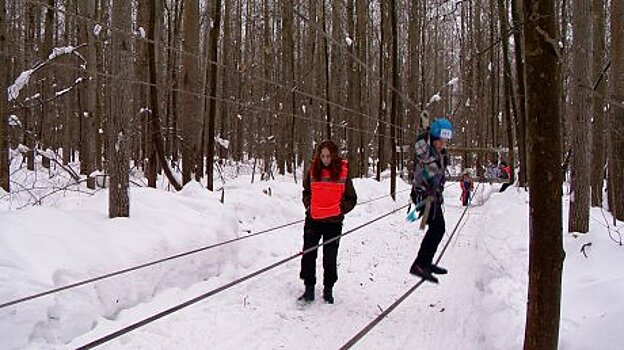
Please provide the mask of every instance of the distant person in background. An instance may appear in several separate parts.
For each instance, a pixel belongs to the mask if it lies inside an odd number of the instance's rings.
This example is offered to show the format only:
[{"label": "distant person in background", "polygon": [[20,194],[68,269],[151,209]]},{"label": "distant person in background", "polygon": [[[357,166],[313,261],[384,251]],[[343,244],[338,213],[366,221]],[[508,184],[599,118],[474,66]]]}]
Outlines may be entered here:
[{"label": "distant person in background", "polygon": [[[303,180],[303,202],[306,210],[303,251],[318,245],[322,236],[324,242],[341,235],[344,215],[349,212],[356,206],[357,196],[351,180],[348,174],[348,162],[339,157],[337,144],[327,139],[320,144],[315,155],[310,168]],[[330,304],[334,304],[333,287],[337,279],[337,254],[340,241],[337,239],[323,246],[323,258],[324,282],[323,297],[324,301]],[[305,291],[298,299],[309,303],[315,299],[316,269],[316,260],[318,253],[318,248],[302,255],[300,277],[304,281]]]},{"label": "distant person in background", "polygon": [[509,165],[504,161],[500,161],[502,162],[499,165],[499,169],[500,179],[504,179],[508,181],[504,183],[503,184],[499,192],[504,192],[511,184],[511,169]]},{"label": "distant person in background", "polygon": [[493,179],[499,178],[499,171],[496,165],[492,159],[488,159],[485,174],[485,178],[490,179],[495,178]]},{"label": "distant person in background", "polygon": [[473,180],[468,170],[466,170],[463,175],[462,180],[460,183],[460,186],[462,190],[462,193],[460,198],[463,206],[467,206],[471,198],[472,192],[474,189],[474,185]]}]

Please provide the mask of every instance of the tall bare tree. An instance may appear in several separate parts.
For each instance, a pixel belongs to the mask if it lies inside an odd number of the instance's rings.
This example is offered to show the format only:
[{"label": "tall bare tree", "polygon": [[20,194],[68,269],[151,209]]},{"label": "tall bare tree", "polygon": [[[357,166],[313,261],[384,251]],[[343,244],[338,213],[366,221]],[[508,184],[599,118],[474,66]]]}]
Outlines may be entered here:
[{"label": "tall bare tree", "polygon": [[[44,33],[43,41],[39,52],[41,61],[44,61],[50,54],[54,46],[54,34],[56,30],[55,25],[55,0],[48,0],[47,5],[45,8]],[[44,151],[51,146],[52,139],[51,135],[53,122],[51,119],[53,118],[52,103],[40,103],[40,114],[37,131],[39,146],[38,148]],[[40,81],[40,88],[41,100],[45,101],[52,98],[52,86],[56,85],[55,69],[52,68],[46,71],[45,75]],[[50,158],[46,156],[42,156],[42,165],[46,168],[50,168]]]},{"label": "tall bare tree", "polygon": [[516,76],[517,82],[517,101],[518,105],[517,122],[517,132],[519,164],[519,173],[518,186],[525,187],[528,180],[527,176],[528,172],[528,157],[527,153],[528,143],[526,120],[525,66],[524,63],[524,35],[522,23],[522,7],[519,0],[511,0],[512,15],[513,21],[513,33],[515,46],[514,51]]},{"label": "tall bare tree", "polygon": [[132,86],[130,82],[133,78],[133,58],[131,38],[126,33],[130,33],[132,29],[132,4],[128,1],[114,1],[112,15],[112,26],[123,32],[114,32],[112,40],[112,70],[113,74],[112,105],[113,110],[108,120],[107,138],[108,142],[108,171],[110,179],[109,200],[109,218],[128,217],[130,208],[129,197],[129,147],[131,135],[129,128],[133,114],[132,107]]},{"label": "tall bare tree", "polygon": [[[159,49],[158,51],[155,43],[160,41],[161,26],[162,2],[159,0],[149,0],[149,16],[147,28],[147,36],[149,40],[147,49],[148,55],[149,76],[150,88],[149,94],[150,100],[150,123],[149,127],[151,140],[148,144],[152,145],[153,149],[148,149],[150,168],[149,173],[156,170],[155,163],[157,158],[163,170],[169,181],[176,190],[181,190],[182,188],[178,181],[173,175],[170,167],[166,160],[161,129],[159,98],[160,94],[158,73],[160,64]],[[155,187],[156,173],[148,175],[149,187]]]},{"label": "tall bare tree", "polygon": [[[361,177],[366,176],[368,172],[368,156],[369,152],[367,151],[365,138],[366,138],[365,130],[368,128],[363,114],[368,114],[368,108],[365,107],[369,100],[367,86],[370,85],[366,83],[367,79],[366,71],[363,66],[358,64],[357,67],[357,89],[356,98],[358,102],[357,109],[360,113],[356,125],[358,129],[357,138],[356,149],[358,153],[358,170],[357,175]],[[356,1],[357,30],[357,37],[358,57],[366,66],[368,63],[367,53],[369,49],[368,44],[369,43],[367,31],[369,21],[368,12],[370,4],[370,0],[364,0],[360,1]]]},{"label": "tall bare tree", "polygon": [[283,161],[286,162],[287,170],[295,175],[294,168],[295,162],[294,157],[295,139],[295,120],[294,115],[297,114],[295,91],[295,67],[294,58],[295,54],[294,37],[293,0],[280,0],[282,19],[282,26],[281,30],[282,38],[282,58],[281,62],[282,66],[283,82],[289,89],[284,93],[283,104],[284,115],[280,118],[282,121],[282,131],[284,136],[283,140],[286,141],[281,145],[284,157]]},{"label": "tall bare tree", "polygon": [[194,173],[197,178],[201,177],[201,172],[198,174],[198,159],[200,152],[198,143],[201,131],[198,115],[199,110],[198,106],[198,97],[200,82],[198,73],[199,33],[199,0],[185,0],[183,7],[184,18],[183,21],[183,32],[184,38],[182,42],[182,60],[181,75],[183,92],[181,95],[181,117],[180,121],[182,140],[182,172],[183,184],[189,183]]},{"label": "tall bare tree", "polygon": [[[512,82],[512,77],[510,60],[509,55],[509,44],[506,38],[508,27],[508,13],[506,4],[507,0],[499,0],[499,18],[501,25],[501,35],[505,36],[502,42],[502,51],[504,70],[503,88],[504,94],[504,103],[505,107],[503,113],[505,117],[508,149],[510,150],[508,158],[508,163],[511,169],[509,182],[513,183],[515,176],[515,170],[514,144],[513,129],[514,123],[511,114],[511,109],[517,112],[517,108],[515,108],[515,89]],[[515,119],[517,121],[517,113]]]},{"label": "tall bare tree", "polygon": [[[612,104],[611,110],[610,121],[609,174],[609,202],[611,211],[618,220],[624,220],[624,108],[620,105]],[[612,76],[610,88],[611,101],[624,101],[624,35],[620,34],[624,32],[624,1],[611,0],[611,48]]]},{"label": "tall bare tree", "polygon": [[[395,126],[397,123],[397,116],[399,113],[398,91],[393,90],[391,100],[392,102],[390,120],[390,143],[391,161],[390,194],[393,199],[396,199],[396,176],[397,162],[396,137],[397,131]],[[399,85],[398,40],[398,34],[396,0],[390,0],[389,16],[390,18],[392,47],[391,51],[392,63],[392,69],[391,86],[396,89]]]},{"label": "tall bare tree", "polygon": [[[142,84],[135,91],[135,96],[136,112],[140,118],[140,138],[137,138],[138,148],[139,151],[137,156],[138,160],[137,164],[141,164],[144,168],[145,174],[147,178],[149,187],[156,187],[157,167],[156,157],[152,143],[151,116],[152,111],[150,105],[150,86]],[[144,40],[149,24],[150,1],[139,1],[137,5],[137,26],[141,37],[137,38],[136,45],[135,74],[138,80],[144,82],[149,80],[149,59],[148,48],[149,42]],[[154,108],[158,108],[157,104]]]},{"label": "tall bare tree", "polygon": [[[355,59],[349,58],[346,63],[346,67],[348,72],[347,77],[347,107],[352,110],[358,110],[360,101],[358,94],[359,92],[358,87],[359,83],[358,70],[359,64]],[[356,125],[356,116],[352,113],[345,113],[346,124],[350,127],[345,131],[347,146],[347,158],[350,166],[349,169],[351,176],[357,176],[357,164],[356,166],[357,156],[356,151],[357,147],[356,132],[354,128]],[[357,55],[359,45],[359,38],[356,34],[355,4],[353,0],[347,0],[346,13],[346,22],[347,36],[349,40],[347,47],[350,56],[352,57]]]},{"label": "tall bare tree", "polygon": [[[0,187],[6,191],[10,191],[9,159],[8,158],[9,146],[8,142],[7,117],[7,96],[6,92],[0,93]],[[6,17],[6,9],[4,0],[0,0],[0,86],[4,89],[6,88],[8,80],[8,47],[5,27],[7,22]]]},{"label": "tall bare tree", "polygon": [[597,93],[593,98],[592,115],[593,120],[591,124],[592,128],[591,139],[592,139],[591,154],[591,205],[597,207],[602,207],[603,197],[604,179],[606,159],[606,151],[605,124],[606,116],[604,99],[602,96],[607,96],[607,80],[605,76],[606,58],[605,54],[606,36],[606,17],[605,13],[606,5],[603,0],[592,0],[592,35],[593,53],[592,57],[593,63],[592,75],[593,79],[593,87]]},{"label": "tall bare tree", "polygon": [[214,9],[214,21],[209,32],[209,54],[208,59],[211,60],[207,63],[206,72],[207,76],[205,81],[208,85],[207,116],[208,127],[207,140],[207,161],[206,165],[207,187],[211,192],[214,188],[213,180],[214,166],[213,162],[215,151],[215,132],[216,110],[217,74],[218,70],[216,64],[213,63],[217,61],[218,35],[219,36],[221,17],[221,0],[215,0]]},{"label": "tall bare tree", "polygon": [[554,350],[558,348],[561,292],[561,279],[564,254],[562,246],[562,207],[561,203],[562,191],[561,154],[560,87],[560,49],[558,43],[558,31],[555,14],[554,0],[525,0],[523,4],[524,20],[524,29],[526,44],[526,67],[527,117],[530,142],[529,151],[530,213],[529,274],[528,299],[524,344],[524,350]]},{"label": "tall bare tree", "polygon": [[[97,91],[98,82],[97,69],[97,59],[96,42],[97,38],[94,33],[92,22],[82,21],[80,24],[79,34],[81,41],[87,44],[86,61],[87,61],[88,79],[80,88],[82,108],[83,112],[79,114],[83,126],[81,136],[81,156],[81,169],[84,162],[84,169],[87,175],[92,174],[96,169],[96,156],[100,156],[96,151],[96,121],[98,118],[96,115]],[[79,13],[95,22],[95,17],[96,11],[95,4],[95,0],[86,0],[82,1],[78,1]],[[95,189],[95,178],[90,177],[86,180],[88,188]]]},{"label": "tall bare tree", "polygon": [[573,114],[571,119],[574,126],[570,131],[571,141],[571,197],[569,211],[569,222],[568,231],[587,233],[589,229],[590,165],[590,156],[589,151],[591,146],[590,139],[590,115],[592,103],[591,95],[586,90],[591,86],[590,79],[590,66],[592,51],[591,41],[592,35],[591,21],[587,20],[591,15],[591,0],[574,0],[572,6],[573,42],[571,50],[572,55],[571,94],[572,107],[569,111]]},{"label": "tall bare tree", "polygon": [[[325,76],[325,92],[324,99],[327,101],[331,100],[331,91],[330,87],[331,82],[330,67],[330,45],[328,36],[324,35],[323,38],[323,61]],[[326,139],[332,139],[332,123],[333,117],[332,108],[331,104],[327,103],[326,106]],[[328,33],[327,26],[327,16],[325,6],[325,0],[321,0],[321,13],[322,29],[324,33]]]},{"label": "tall bare tree", "polygon": [[387,103],[386,98],[387,94],[386,83],[386,74],[388,63],[388,42],[389,30],[388,5],[383,1],[379,1],[380,11],[380,26],[379,65],[380,76],[379,85],[379,111],[378,116],[377,147],[377,167],[376,180],[381,181],[381,173],[385,170],[386,166],[385,145],[386,147],[386,125]]}]

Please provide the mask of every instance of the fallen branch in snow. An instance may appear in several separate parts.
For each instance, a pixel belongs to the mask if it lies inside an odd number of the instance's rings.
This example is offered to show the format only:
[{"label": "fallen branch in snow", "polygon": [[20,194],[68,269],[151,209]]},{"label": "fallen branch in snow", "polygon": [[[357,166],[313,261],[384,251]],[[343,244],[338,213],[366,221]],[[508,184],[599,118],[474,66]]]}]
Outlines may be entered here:
[{"label": "fallen branch in snow", "polygon": [[36,154],[38,154],[52,161],[69,174],[73,178],[76,183],[79,183],[80,179],[80,176],[70,167],[66,167],[61,163],[54,157],[51,157],[47,152],[43,152],[38,149],[35,148],[34,150]]},{"label": "fallen branch in snow", "polygon": [[[27,188],[18,182],[11,180],[11,183],[20,187],[30,195],[35,201],[36,202],[32,205],[39,203],[41,203],[40,202],[36,196]],[[9,193],[8,193],[7,196],[11,194]],[[4,199],[4,196],[3,197]]]},{"label": "fallen branch in snow", "polygon": [[46,194],[39,198],[39,200],[40,204],[42,200],[56,193],[63,191],[67,191],[80,193],[85,194],[92,196],[96,193],[102,189],[98,189],[91,191],[86,191],[79,189],[81,188],[73,189],[69,187],[74,186],[87,181],[87,179],[83,179],[78,182],[74,184],[70,184],[64,187],[56,188],[53,187],[54,190]]},{"label": "fallen branch in snow", "polygon": [[580,250],[583,254],[586,257],[584,258],[588,258],[587,253],[586,255],[586,250],[584,250],[588,247],[592,246],[592,243],[590,242],[583,244]]},{"label": "fallen branch in snow", "polygon": [[[612,234],[610,225],[602,207],[601,208],[601,212],[606,224],[605,227],[607,228],[610,239],[621,246],[623,245],[621,233],[620,233],[619,229],[615,230],[615,231],[618,235],[618,239],[615,239]],[[615,216],[613,216],[614,220],[615,222]]]}]

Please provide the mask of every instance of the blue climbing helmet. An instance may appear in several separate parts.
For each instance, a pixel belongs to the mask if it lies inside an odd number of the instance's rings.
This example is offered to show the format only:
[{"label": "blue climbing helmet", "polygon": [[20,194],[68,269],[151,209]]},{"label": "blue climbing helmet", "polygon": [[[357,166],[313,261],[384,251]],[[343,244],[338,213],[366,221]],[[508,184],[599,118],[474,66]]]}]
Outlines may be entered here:
[{"label": "blue climbing helmet", "polygon": [[433,138],[437,139],[441,139],[450,140],[452,137],[453,132],[453,128],[452,124],[448,119],[444,118],[440,118],[433,121],[430,127],[430,134]]}]

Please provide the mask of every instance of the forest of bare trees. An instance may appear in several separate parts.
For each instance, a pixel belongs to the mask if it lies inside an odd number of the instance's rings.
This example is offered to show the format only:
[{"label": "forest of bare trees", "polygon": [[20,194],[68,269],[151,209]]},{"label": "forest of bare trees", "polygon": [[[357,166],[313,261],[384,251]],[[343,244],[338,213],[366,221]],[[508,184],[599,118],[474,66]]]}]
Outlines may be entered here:
[{"label": "forest of bare trees", "polygon": [[[455,124],[455,136],[450,148],[454,164],[461,168],[473,168],[479,176],[488,160],[507,162],[518,176],[518,187],[533,188],[531,204],[538,214],[531,227],[532,260],[552,254],[541,266],[547,266],[552,279],[560,278],[561,251],[561,193],[569,190],[570,199],[569,232],[588,232],[590,206],[606,208],[618,220],[624,220],[624,35],[624,2],[613,0],[318,0],[0,0],[0,82],[8,91],[0,96],[0,186],[7,192],[14,190],[11,167],[61,167],[89,188],[104,184],[110,188],[109,217],[128,216],[130,175],[139,172],[153,188],[160,177],[176,190],[195,179],[214,191],[215,167],[224,163],[253,165],[263,179],[286,173],[298,182],[296,170],[307,167],[315,145],[327,137],[335,140],[350,163],[352,176],[380,178],[387,169],[393,179],[389,193],[395,194],[397,174],[406,174],[410,159],[410,147],[428,119],[445,116]],[[550,324],[527,329],[528,348],[550,348],[529,332],[554,332]],[[23,164],[11,164],[17,153],[23,154]],[[528,293],[542,293],[544,285]],[[538,226],[547,220],[556,226]]]}]

